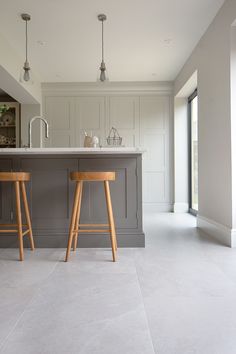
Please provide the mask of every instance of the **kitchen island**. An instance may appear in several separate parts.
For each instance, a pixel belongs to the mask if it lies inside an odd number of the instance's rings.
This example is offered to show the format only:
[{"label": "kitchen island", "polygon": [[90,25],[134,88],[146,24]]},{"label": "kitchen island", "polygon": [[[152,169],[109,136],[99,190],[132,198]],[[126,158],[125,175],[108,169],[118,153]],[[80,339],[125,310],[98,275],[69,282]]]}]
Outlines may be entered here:
[{"label": "kitchen island", "polygon": [[[145,243],[142,221],[142,155],[143,151],[137,148],[121,148],[30,148],[0,149],[0,171],[23,171],[31,173],[31,180],[27,187],[34,236],[36,247],[66,247],[70,218],[73,201],[74,183],[70,181],[69,176],[71,171],[116,171],[116,181],[110,183],[111,193],[119,247],[144,247]],[[96,182],[94,183],[85,183],[83,194],[81,216],[81,223],[106,223],[107,219],[105,199],[102,183]],[[10,183],[1,183],[0,188],[0,223],[9,223],[15,221],[15,200],[14,191]],[[110,247],[110,242],[108,234],[80,234],[77,247]],[[13,247],[17,245],[17,237],[8,234],[0,236],[0,247]]]}]

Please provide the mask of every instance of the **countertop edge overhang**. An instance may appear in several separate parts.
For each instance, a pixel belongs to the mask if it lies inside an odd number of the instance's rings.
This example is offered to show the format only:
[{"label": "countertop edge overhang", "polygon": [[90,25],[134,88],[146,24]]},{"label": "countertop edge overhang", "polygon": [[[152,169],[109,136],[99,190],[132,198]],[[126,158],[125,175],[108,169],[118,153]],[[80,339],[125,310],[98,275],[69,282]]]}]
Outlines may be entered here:
[{"label": "countertop edge overhang", "polygon": [[135,154],[141,154],[145,153],[145,150],[139,148],[125,147],[119,148],[13,148],[0,148],[0,155],[32,155],[36,154],[41,155],[47,154],[48,155],[64,154],[69,155],[106,155],[119,155],[123,154],[128,155]]}]

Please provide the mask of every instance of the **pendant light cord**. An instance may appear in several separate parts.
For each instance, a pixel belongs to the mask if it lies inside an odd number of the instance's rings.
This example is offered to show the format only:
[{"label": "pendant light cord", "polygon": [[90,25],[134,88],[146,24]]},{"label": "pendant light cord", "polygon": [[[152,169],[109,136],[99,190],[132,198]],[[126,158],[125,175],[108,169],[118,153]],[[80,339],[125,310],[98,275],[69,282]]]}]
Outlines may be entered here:
[{"label": "pendant light cord", "polygon": [[103,36],[104,38],[103,22],[105,21],[102,21],[102,63],[104,60],[104,39]]},{"label": "pendant light cord", "polygon": [[98,20],[102,22],[102,30],[101,37],[102,35],[101,42],[101,48],[102,60],[99,68],[100,72],[100,75],[99,80],[102,82],[109,80],[106,77],[106,66],[104,60],[104,22],[106,19],[107,18],[105,14],[99,14],[98,16]]},{"label": "pendant light cord", "polygon": [[26,19],[26,63],[28,60],[28,22]]}]

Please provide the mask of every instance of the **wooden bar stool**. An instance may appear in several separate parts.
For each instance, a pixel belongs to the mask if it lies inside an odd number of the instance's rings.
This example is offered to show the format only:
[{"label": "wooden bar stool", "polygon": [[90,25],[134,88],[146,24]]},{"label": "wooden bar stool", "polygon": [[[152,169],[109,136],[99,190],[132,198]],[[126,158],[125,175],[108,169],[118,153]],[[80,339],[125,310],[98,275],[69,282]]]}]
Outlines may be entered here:
[{"label": "wooden bar stool", "polygon": [[[75,251],[77,246],[78,234],[81,233],[110,233],[110,237],[112,250],[113,262],[117,261],[116,260],[117,242],[112,206],[109,183],[109,181],[115,181],[115,172],[72,172],[70,175],[71,180],[76,181],[76,187],[74,197],[74,201],[71,219],[67,250],[66,254],[65,261],[68,261],[73,240],[74,241],[73,250]],[[108,216],[108,224],[79,224],[80,218],[81,204],[83,185],[84,180],[85,181],[93,182],[98,181],[103,182],[105,191],[106,200]],[[93,229],[94,226],[98,229]],[[99,229],[100,226],[104,229]]]},{"label": "wooden bar stool", "polygon": [[[15,186],[16,208],[17,224],[0,224],[0,233],[18,233],[19,247],[20,261],[24,261],[23,238],[24,235],[29,234],[31,249],[34,250],[34,243],[30,216],[25,187],[25,182],[30,180],[30,173],[22,172],[0,172],[0,182],[13,182]],[[20,190],[21,188],[26,219],[26,224],[22,224],[21,204],[20,195]],[[9,229],[9,227],[16,227],[16,229]],[[27,228],[24,232],[23,228]]]}]

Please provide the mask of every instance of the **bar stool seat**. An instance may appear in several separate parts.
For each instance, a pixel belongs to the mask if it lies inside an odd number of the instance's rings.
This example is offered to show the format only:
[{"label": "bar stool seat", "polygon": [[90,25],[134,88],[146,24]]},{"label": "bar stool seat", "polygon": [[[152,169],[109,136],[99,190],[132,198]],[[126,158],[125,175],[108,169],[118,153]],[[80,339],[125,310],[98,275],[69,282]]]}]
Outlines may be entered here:
[{"label": "bar stool seat", "polygon": [[[66,255],[65,259],[66,263],[69,260],[70,252],[72,246],[72,242],[74,241],[73,250],[75,251],[77,246],[78,236],[79,233],[109,233],[111,242],[113,261],[114,263],[116,260],[117,243],[115,225],[113,214],[109,182],[115,180],[115,172],[71,172],[70,177],[71,180],[76,182],[76,186],[75,190],[73,207],[72,212],[68,242]],[[108,224],[80,224],[80,217],[81,205],[83,186],[83,182],[97,182],[95,181],[103,182],[104,186],[106,201],[108,217]],[[96,227],[96,229],[92,228]]]},{"label": "bar stool seat", "polygon": [[[25,186],[25,182],[28,182],[30,179],[30,173],[24,172],[0,172],[0,182],[13,182],[15,186],[16,208],[17,224],[0,224],[0,233],[17,233],[18,235],[19,247],[20,261],[24,261],[23,238],[27,233],[29,236],[30,243],[32,251],[34,248],[34,243],[31,222],[26,192]],[[21,204],[20,195],[20,190],[21,190],[26,219],[26,224],[22,224]],[[23,230],[24,227],[27,230]]]}]

